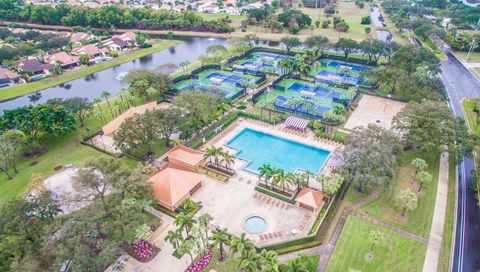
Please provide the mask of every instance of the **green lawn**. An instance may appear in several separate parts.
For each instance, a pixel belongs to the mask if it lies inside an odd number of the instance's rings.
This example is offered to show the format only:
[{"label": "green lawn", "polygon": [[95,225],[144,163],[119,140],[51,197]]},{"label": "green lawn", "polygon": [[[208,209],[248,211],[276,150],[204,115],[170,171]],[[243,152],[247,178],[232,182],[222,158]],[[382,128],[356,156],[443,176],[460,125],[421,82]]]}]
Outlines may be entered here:
[{"label": "green lawn", "polygon": [[[351,269],[370,272],[375,271],[408,271],[410,272],[422,270],[426,249],[426,245],[414,240],[408,238],[400,234],[353,216],[349,216],[327,267],[327,271],[347,271]],[[371,244],[368,240],[369,235],[372,230],[377,230],[387,234],[387,240],[385,244],[380,244],[375,247],[373,251],[373,258],[368,260],[367,255],[370,250]]]},{"label": "green lawn", "polygon": [[[427,238],[430,231],[436,197],[437,186],[439,166],[439,157],[432,154],[427,154],[416,151],[416,152],[409,151],[404,154],[403,163],[397,169],[390,190],[385,190],[381,192],[379,198],[363,206],[362,210],[384,222],[398,227]],[[405,216],[401,216],[401,212],[394,208],[393,201],[396,193],[405,188],[410,188],[417,193],[418,199],[418,206],[414,211],[407,212]],[[418,187],[417,183],[412,184],[414,176],[414,168],[410,165],[411,161],[414,157],[419,157],[427,161],[429,165],[428,172],[432,174],[433,178],[433,182],[424,188],[421,193],[418,193]]]},{"label": "green lawn", "polygon": [[[315,28],[313,31],[309,28],[302,29],[299,34],[302,35],[320,35],[325,36],[332,40],[338,40],[339,37],[351,38],[360,41],[368,37],[364,30],[368,26],[373,30],[368,36],[376,37],[375,28],[373,24],[369,25],[361,25],[361,18],[370,15],[367,5],[362,9],[355,5],[354,1],[348,2],[339,1],[338,4],[338,12],[335,16],[345,19],[349,26],[348,32],[338,32],[333,28],[332,17],[328,18],[331,23],[329,28],[325,29],[320,26],[320,28]],[[313,25],[318,18],[322,22],[327,19],[324,9],[306,8],[305,7],[300,9],[305,13],[309,15],[312,20]]]},{"label": "green lawn", "polygon": [[[204,270],[205,271],[209,271],[213,269],[218,272],[224,272],[239,271],[238,267],[239,263],[239,259],[235,257],[231,258],[228,256],[230,256],[228,251],[224,251],[224,255],[228,258],[222,262],[218,262],[219,251],[217,246],[213,251],[213,255],[211,260],[209,264]],[[228,249],[228,247],[224,247],[224,249]]]},{"label": "green lawn", "polygon": [[63,75],[54,76],[41,80],[4,89],[0,93],[0,101],[9,99],[31,93],[67,82],[101,71],[106,69],[141,57],[155,52],[164,50],[181,42],[180,41],[174,40],[162,40],[151,47],[136,50],[122,54],[118,57],[101,63],[89,66],[85,66],[79,69],[71,71],[66,71]]},{"label": "green lawn", "polygon": [[477,135],[480,135],[480,130],[478,129],[477,120],[477,113],[473,111],[475,107],[475,102],[469,99],[465,99],[462,101],[462,105],[465,113],[469,128],[472,132],[476,130],[477,130]]},{"label": "green lawn", "polygon": [[[472,52],[469,57],[468,60],[469,63],[480,63],[480,52]],[[467,62],[467,58],[468,52],[458,51],[452,51],[455,56],[460,60],[464,62]]]},{"label": "green lawn", "polygon": [[449,173],[448,194],[448,198],[444,229],[440,259],[439,264],[438,271],[443,272],[448,272],[449,270],[451,248],[452,246],[452,236],[454,233],[454,220],[456,201],[455,195],[456,193],[456,161],[454,156],[450,156]]},{"label": "green lawn", "polygon": [[471,68],[469,69],[472,74],[479,80],[480,80],[480,67],[473,67],[475,68]]},{"label": "green lawn", "polygon": [[[86,131],[82,128],[77,128],[77,130],[67,136],[59,137],[54,137],[49,139],[42,144],[48,147],[48,152],[36,158],[20,158],[18,167],[20,172],[13,180],[8,180],[3,173],[0,177],[0,205],[12,198],[16,197],[23,194],[39,184],[35,184],[32,180],[32,175],[40,176],[42,179],[54,173],[54,167],[69,164],[80,165],[89,159],[97,158],[101,156],[109,156],[99,151],[80,143],[82,137],[86,135]],[[99,118],[93,115],[86,120],[86,127],[90,128],[92,133],[100,130],[103,125]],[[107,105],[104,101],[101,106],[105,116],[108,118],[107,122],[113,119],[108,111]],[[128,167],[135,167],[138,163],[122,157],[121,161]],[[34,162],[38,162],[33,166],[30,165]],[[114,98],[109,100],[112,102],[116,99]],[[96,112],[99,109],[95,108]]]},{"label": "green lawn", "polygon": [[[228,258],[222,262],[218,262],[219,251],[217,246],[213,250],[213,255],[211,260],[209,264],[203,271],[208,271],[212,270],[219,272],[225,272],[240,271],[239,266],[239,258],[237,257],[230,258],[228,251],[223,254]],[[310,255],[307,256],[309,263],[309,267],[313,268],[315,269],[311,271],[317,271],[318,263],[319,265],[320,255]],[[287,271],[287,270],[280,267],[280,271]]]}]

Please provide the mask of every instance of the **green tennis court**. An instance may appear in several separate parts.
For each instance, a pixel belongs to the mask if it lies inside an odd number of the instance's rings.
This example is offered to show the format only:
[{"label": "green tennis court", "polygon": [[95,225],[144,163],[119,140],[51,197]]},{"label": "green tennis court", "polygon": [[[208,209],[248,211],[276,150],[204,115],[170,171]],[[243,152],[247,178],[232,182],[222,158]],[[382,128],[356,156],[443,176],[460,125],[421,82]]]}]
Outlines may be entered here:
[{"label": "green tennis court", "polygon": [[261,105],[273,105],[276,109],[289,112],[293,112],[315,118],[322,118],[323,114],[333,108],[340,105],[345,107],[349,105],[349,104],[356,94],[354,89],[347,90],[345,89],[332,87],[327,84],[321,83],[314,83],[297,79],[286,79],[281,81],[272,89],[260,96],[257,101]]},{"label": "green tennis court", "polygon": [[366,72],[371,69],[371,67],[359,64],[349,62],[330,59],[321,59],[320,64],[315,67],[309,74],[309,76],[315,77],[317,80],[328,83],[344,84],[345,83],[355,85],[361,85],[365,79],[363,75]]},{"label": "green tennis court", "polygon": [[193,90],[199,90],[206,91],[221,95],[228,99],[232,100],[242,95],[247,85],[251,85],[256,86],[256,83],[261,77],[241,73],[212,69],[207,69],[195,75],[190,79],[180,81],[173,85],[173,89],[178,91]]},{"label": "green tennis court", "polygon": [[250,54],[248,58],[240,59],[234,62],[233,67],[240,70],[260,71],[261,72],[273,74],[282,74],[282,69],[278,63],[284,59],[290,59],[294,64],[297,60],[295,57],[287,55],[275,53],[267,52],[255,52]]}]

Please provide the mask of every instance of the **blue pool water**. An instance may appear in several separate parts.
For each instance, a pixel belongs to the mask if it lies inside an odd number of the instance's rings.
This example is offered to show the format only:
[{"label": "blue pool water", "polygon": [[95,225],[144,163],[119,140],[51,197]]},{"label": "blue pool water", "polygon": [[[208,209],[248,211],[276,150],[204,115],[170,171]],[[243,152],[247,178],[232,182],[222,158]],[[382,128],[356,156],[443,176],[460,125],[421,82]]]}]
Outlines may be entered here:
[{"label": "blue pool water", "polygon": [[226,144],[240,151],[235,156],[250,161],[246,168],[249,170],[257,173],[259,167],[263,164],[269,164],[285,171],[294,173],[296,169],[308,170],[314,173],[319,172],[331,152],[325,150],[306,145],[282,138],[251,129],[245,128],[231,140]]},{"label": "blue pool water", "polygon": [[261,233],[265,231],[267,227],[267,224],[265,219],[259,216],[250,216],[245,222],[245,227],[248,233],[257,234]]}]

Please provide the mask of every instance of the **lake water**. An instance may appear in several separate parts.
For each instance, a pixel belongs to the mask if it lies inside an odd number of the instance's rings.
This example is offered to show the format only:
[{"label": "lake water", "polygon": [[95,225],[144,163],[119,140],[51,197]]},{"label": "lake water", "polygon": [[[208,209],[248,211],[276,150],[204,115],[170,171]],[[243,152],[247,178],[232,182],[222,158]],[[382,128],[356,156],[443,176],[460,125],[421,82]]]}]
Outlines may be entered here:
[{"label": "lake water", "polygon": [[[122,89],[128,87],[121,84],[121,78],[130,70],[134,68],[139,68],[154,69],[158,66],[167,63],[173,63],[178,65],[180,62],[188,60],[191,63],[195,62],[201,54],[205,54],[208,46],[213,45],[227,45],[229,40],[225,39],[198,37],[183,37],[178,39],[182,39],[181,43],[171,48],[128,62],[70,82],[43,90],[38,92],[36,101],[34,101],[27,95],[16,98],[6,101],[0,102],[0,111],[7,109],[11,109],[25,105],[42,103],[53,98],[85,97],[91,100],[98,98],[103,91],[107,91],[113,96],[119,93]],[[260,42],[261,45],[267,44],[272,45],[271,43],[264,42]]]}]

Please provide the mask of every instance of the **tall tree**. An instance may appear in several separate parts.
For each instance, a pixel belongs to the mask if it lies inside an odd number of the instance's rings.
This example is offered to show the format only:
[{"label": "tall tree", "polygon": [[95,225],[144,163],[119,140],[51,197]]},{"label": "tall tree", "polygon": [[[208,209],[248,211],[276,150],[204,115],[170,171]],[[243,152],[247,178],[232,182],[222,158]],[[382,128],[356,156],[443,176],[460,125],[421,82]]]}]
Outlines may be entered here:
[{"label": "tall tree", "polygon": [[0,170],[6,174],[9,179],[12,179],[12,177],[9,172],[10,172],[10,168],[13,168],[15,175],[19,172],[17,168],[17,162],[19,154],[25,144],[25,135],[21,131],[15,130],[6,130],[0,137]]},{"label": "tall tree", "polygon": [[394,200],[394,203],[395,207],[396,207],[402,211],[402,216],[404,216],[407,210],[411,211],[417,208],[417,196],[411,189],[407,188],[405,189],[400,191],[396,196]]},{"label": "tall tree", "polygon": [[350,38],[340,38],[336,44],[335,43],[335,48],[340,50],[344,52],[345,59],[346,58],[348,58],[349,54],[356,49],[357,49],[358,45],[358,43],[354,40]]},{"label": "tall tree", "polygon": [[301,45],[301,41],[298,38],[289,36],[286,36],[282,38],[281,37],[280,41],[286,48],[288,53],[294,47]]},{"label": "tall tree", "polygon": [[316,35],[308,37],[305,41],[305,45],[310,49],[317,53],[315,54],[322,53],[329,47],[329,40],[327,37]]},{"label": "tall tree", "polygon": [[418,191],[421,192],[421,191],[425,185],[427,185],[431,183],[433,179],[433,176],[429,173],[425,171],[424,171],[417,173],[416,178],[417,180],[420,184]]},{"label": "tall tree", "polygon": [[10,110],[4,110],[3,114],[0,118],[0,129],[4,131],[12,129],[21,131],[25,134],[27,143],[34,149],[38,148],[42,140],[49,136],[63,136],[75,130],[75,122],[74,117],[62,106],[45,103],[35,106],[25,106]]},{"label": "tall tree", "polygon": [[165,138],[167,147],[169,147],[171,143],[171,136],[179,131],[181,120],[182,122],[182,114],[181,110],[177,108],[172,107],[167,109],[161,110],[155,110],[152,114],[152,118],[157,120],[153,121],[156,122],[158,127],[158,130],[162,137]]},{"label": "tall tree", "polygon": [[228,245],[230,241],[230,239],[227,233],[226,229],[216,229],[212,231],[211,240],[213,241],[214,245],[218,245],[219,249],[219,256],[218,261],[220,261],[220,262],[224,260],[224,245]]},{"label": "tall tree", "polygon": [[118,130],[114,132],[113,139],[116,146],[123,151],[131,151],[138,148],[142,149],[148,153],[152,152],[154,141],[162,137],[162,133],[158,121],[161,119],[156,118],[157,112],[155,111],[148,111],[141,115],[135,115],[132,117],[125,120],[120,126]]},{"label": "tall tree", "polygon": [[419,146],[423,151],[430,152],[434,152],[439,153],[444,150],[445,146],[454,147],[456,123],[455,117],[446,103],[430,101],[427,100],[421,103],[411,102],[394,117],[392,122],[393,128],[401,132],[402,137],[407,144],[414,147]]},{"label": "tall tree", "polygon": [[64,99],[60,98],[47,100],[47,103],[57,104],[61,105],[70,113],[75,117],[80,124],[83,128],[85,119],[89,116],[93,109],[93,103],[89,102],[88,98],[77,97],[68,98]]},{"label": "tall tree", "polygon": [[399,137],[393,132],[376,125],[370,125],[366,128],[358,128],[350,134],[347,140],[343,155],[345,162],[343,172],[347,181],[352,183],[360,192],[367,193],[371,192],[375,187],[388,185],[397,164],[397,156],[402,152],[402,146]]}]

